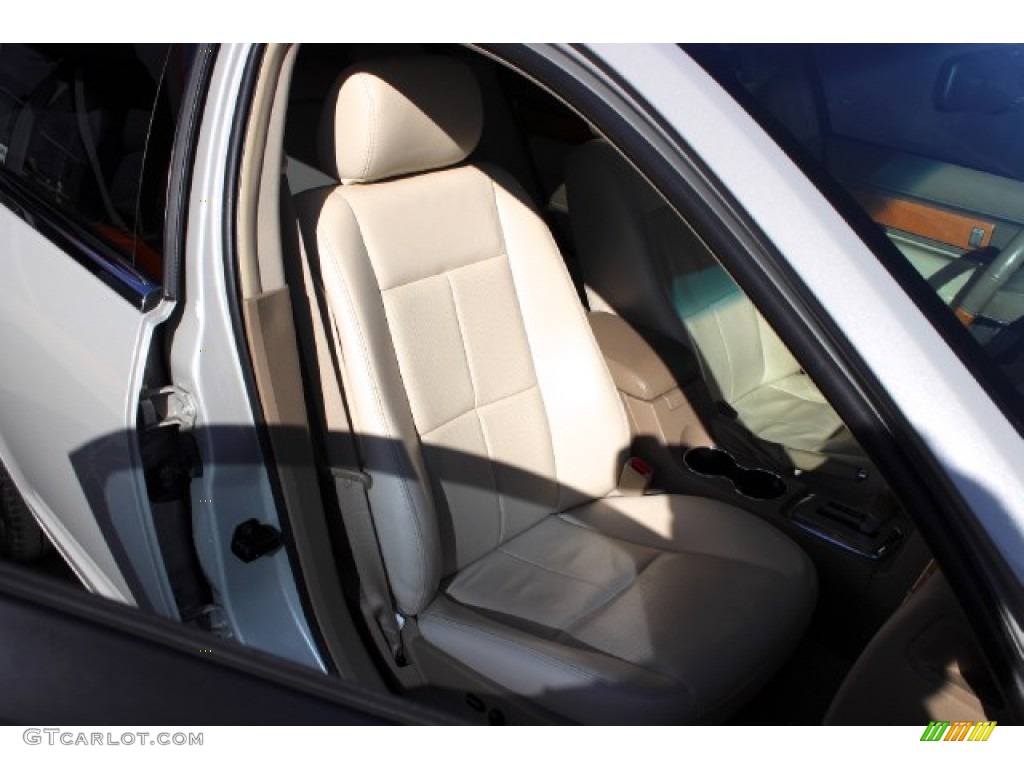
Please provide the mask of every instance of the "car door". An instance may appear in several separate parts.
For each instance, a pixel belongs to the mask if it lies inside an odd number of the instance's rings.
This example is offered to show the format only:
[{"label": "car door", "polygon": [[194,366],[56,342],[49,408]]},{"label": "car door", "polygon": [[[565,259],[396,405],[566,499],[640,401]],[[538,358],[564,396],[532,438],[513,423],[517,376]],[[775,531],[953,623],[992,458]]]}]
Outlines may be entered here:
[{"label": "car door", "polygon": [[[617,96],[657,124],[646,159],[637,149],[636,161],[682,204],[687,194],[678,181],[685,178],[699,191],[700,201],[689,194],[688,205],[703,205],[718,219],[714,226],[734,232],[732,245],[720,249],[724,260],[863,443],[880,462],[888,478],[908,504],[969,617],[988,656],[1012,691],[1020,678],[1021,586],[1024,581],[1024,477],[1014,459],[1022,453],[1018,399],[996,384],[989,370],[967,350],[970,345],[950,312],[933,297],[926,301],[910,279],[865,245],[874,242],[871,233],[852,229],[822,192],[728,94],[677,48],[593,47],[584,52],[585,66],[613,72],[623,86]],[[613,116],[608,116],[605,130],[616,130]]]},{"label": "car door", "polygon": [[175,307],[164,237],[168,178],[178,111],[187,98],[195,47],[160,45],[12,45],[0,49],[0,264],[0,356],[5,370],[0,385],[0,457],[39,523],[84,584],[93,592],[170,617],[179,615],[163,564],[151,513],[137,433],[141,400],[149,389],[160,385],[158,331]]},{"label": "car door", "polygon": [[[883,458],[934,547],[993,658],[1019,664],[1010,646],[1017,624],[1022,566],[1019,560],[1024,483],[1011,458],[1019,454],[1020,438],[992,399],[855,233],[784,154],[685,54],[673,47],[497,47],[491,50],[574,103],[682,208],[688,208],[729,261],[728,265],[873,453]],[[176,284],[158,285],[166,270],[149,272],[134,228],[128,243],[97,222],[116,197],[102,161],[98,174],[86,148],[95,119],[90,114],[88,73],[73,70],[34,102],[31,83],[13,102],[4,152],[16,158],[0,175],[5,205],[0,211],[0,233],[6,246],[0,321],[0,355],[16,363],[0,385],[0,455],[52,538],[94,591],[176,616],[146,498],[145,465],[137,440],[140,392],[167,382],[151,352],[175,306]],[[251,414],[240,361],[222,351],[234,348],[224,255],[231,218],[220,215],[235,190],[224,159],[237,156],[246,112],[243,98],[259,62],[259,47],[236,46],[219,58],[188,203],[191,217],[188,308],[180,315],[170,357],[176,380],[201,397],[194,405],[207,472],[191,489],[197,517],[208,520],[199,555],[224,566],[209,569],[215,588],[236,607],[232,625],[260,624],[238,639],[309,664],[314,644],[305,635],[285,552],[247,564],[230,559],[229,539],[245,516],[273,519],[273,493],[246,483],[253,475]],[[78,179],[87,179],[91,209],[76,210],[68,193],[70,166],[28,163],[31,130],[14,130],[21,112],[30,107],[30,125],[63,94],[69,101],[62,119],[64,146],[78,146]],[[267,586],[279,582],[277,608],[268,612]],[[179,392],[177,419],[189,420],[189,399]],[[276,618],[290,611],[300,618],[286,633]],[[59,63],[39,64],[37,87]],[[216,515],[200,506],[214,498]],[[73,166],[74,152],[57,155]]]}]

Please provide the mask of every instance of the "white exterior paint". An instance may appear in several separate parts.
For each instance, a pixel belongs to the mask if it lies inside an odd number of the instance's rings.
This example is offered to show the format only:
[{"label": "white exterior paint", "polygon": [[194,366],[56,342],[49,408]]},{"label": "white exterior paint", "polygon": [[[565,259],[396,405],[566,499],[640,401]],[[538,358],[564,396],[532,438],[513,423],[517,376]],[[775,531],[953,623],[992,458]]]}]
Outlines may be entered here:
[{"label": "white exterior paint", "polygon": [[280,527],[270,483],[264,467],[232,329],[226,295],[235,289],[227,285],[223,269],[225,167],[232,124],[237,118],[236,103],[249,46],[221,46],[213,75],[197,153],[188,218],[185,307],[172,347],[171,362],[173,382],[194,395],[199,409],[195,432],[204,466],[203,476],[192,483],[193,530],[200,562],[235,635],[241,642],[320,669],[324,668],[302,611],[285,549],[246,564],[230,553],[230,538],[238,524],[252,518]]},{"label": "white exterior paint", "polygon": [[119,521],[120,543],[155,611],[174,618],[177,612],[155,542],[134,431],[144,359],[155,327],[171,309],[163,305],[144,315],[8,209],[0,205],[0,240],[4,249],[4,275],[0,285],[0,403],[0,456],[26,501],[54,543],[91,591],[132,605],[136,601],[92,509],[80,479],[83,474],[94,479],[110,519]]}]

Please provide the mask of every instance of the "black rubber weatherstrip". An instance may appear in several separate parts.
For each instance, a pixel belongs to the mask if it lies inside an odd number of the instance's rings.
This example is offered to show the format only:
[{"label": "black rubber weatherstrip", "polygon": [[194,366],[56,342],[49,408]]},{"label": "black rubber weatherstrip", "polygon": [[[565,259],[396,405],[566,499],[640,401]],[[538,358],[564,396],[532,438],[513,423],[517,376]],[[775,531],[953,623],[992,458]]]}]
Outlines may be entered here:
[{"label": "black rubber weatherstrip", "polygon": [[169,170],[168,186],[164,227],[164,285],[163,294],[166,299],[174,301],[180,297],[184,279],[183,256],[186,245],[186,230],[192,178],[202,118],[211,78],[219,47],[211,44],[199,44],[178,119]]}]

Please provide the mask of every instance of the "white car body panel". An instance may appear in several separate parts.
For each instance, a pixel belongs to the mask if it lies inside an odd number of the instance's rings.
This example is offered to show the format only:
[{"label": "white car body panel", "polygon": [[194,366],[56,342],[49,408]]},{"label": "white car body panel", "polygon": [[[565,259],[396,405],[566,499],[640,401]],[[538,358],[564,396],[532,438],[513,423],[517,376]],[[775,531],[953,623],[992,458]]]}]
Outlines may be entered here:
[{"label": "white car body panel", "polygon": [[[177,610],[163,570],[153,530],[137,442],[134,438],[142,368],[154,329],[172,308],[162,305],[144,315],[6,207],[0,207],[0,242],[5,243],[5,273],[0,285],[0,360],[6,361],[0,383],[0,457],[48,536],[90,590],[116,600],[136,605],[138,593],[160,614],[177,618]],[[135,569],[131,576],[123,573],[109,543],[113,539],[122,549],[120,563]],[[102,530],[98,516],[110,523],[110,530]],[[96,491],[89,499],[83,479]]]},{"label": "white car body panel", "polygon": [[764,231],[840,327],[947,473],[1019,580],[1024,583],[1024,477],[1014,462],[1024,453],[1024,441],[930,323],[859,238],[776,144],[704,71],[675,46],[633,46],[595,45],[595,52],[638,90],[689,144]]},{"label": "white car body panel", "polygon": [[224,607],[231,630],[241,642],[319,669],[324,668],[305,618],[285,549],[245,564],[230,552],[231,534],[240,523],[253,518],[280,528],[274,495],[263,462],[226,298],[230,288],[224,274],[225,166],[243,73],[250,46],[221,46],[213,74],[197,151],[188,219],[185,306],[171,349],[171,371],[174,383],[193,395],[198,406],[195,433],[203,463],[203,476],[192,481],[193,531],[199,559],[219,605]]}]

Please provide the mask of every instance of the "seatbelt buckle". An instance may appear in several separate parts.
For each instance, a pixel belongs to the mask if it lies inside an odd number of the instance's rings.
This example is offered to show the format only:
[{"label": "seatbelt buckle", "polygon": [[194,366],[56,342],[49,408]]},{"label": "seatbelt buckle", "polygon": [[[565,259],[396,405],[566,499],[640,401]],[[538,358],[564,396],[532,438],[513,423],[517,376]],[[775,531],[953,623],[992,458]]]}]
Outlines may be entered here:
[{"label": "seatbelt buckle", "polygon": [[631,456],[624,465],[619,480],[617,489],[621,495],[643,495],[647,490],[653,478],[654,470],[645,460],[635,456]]}]

